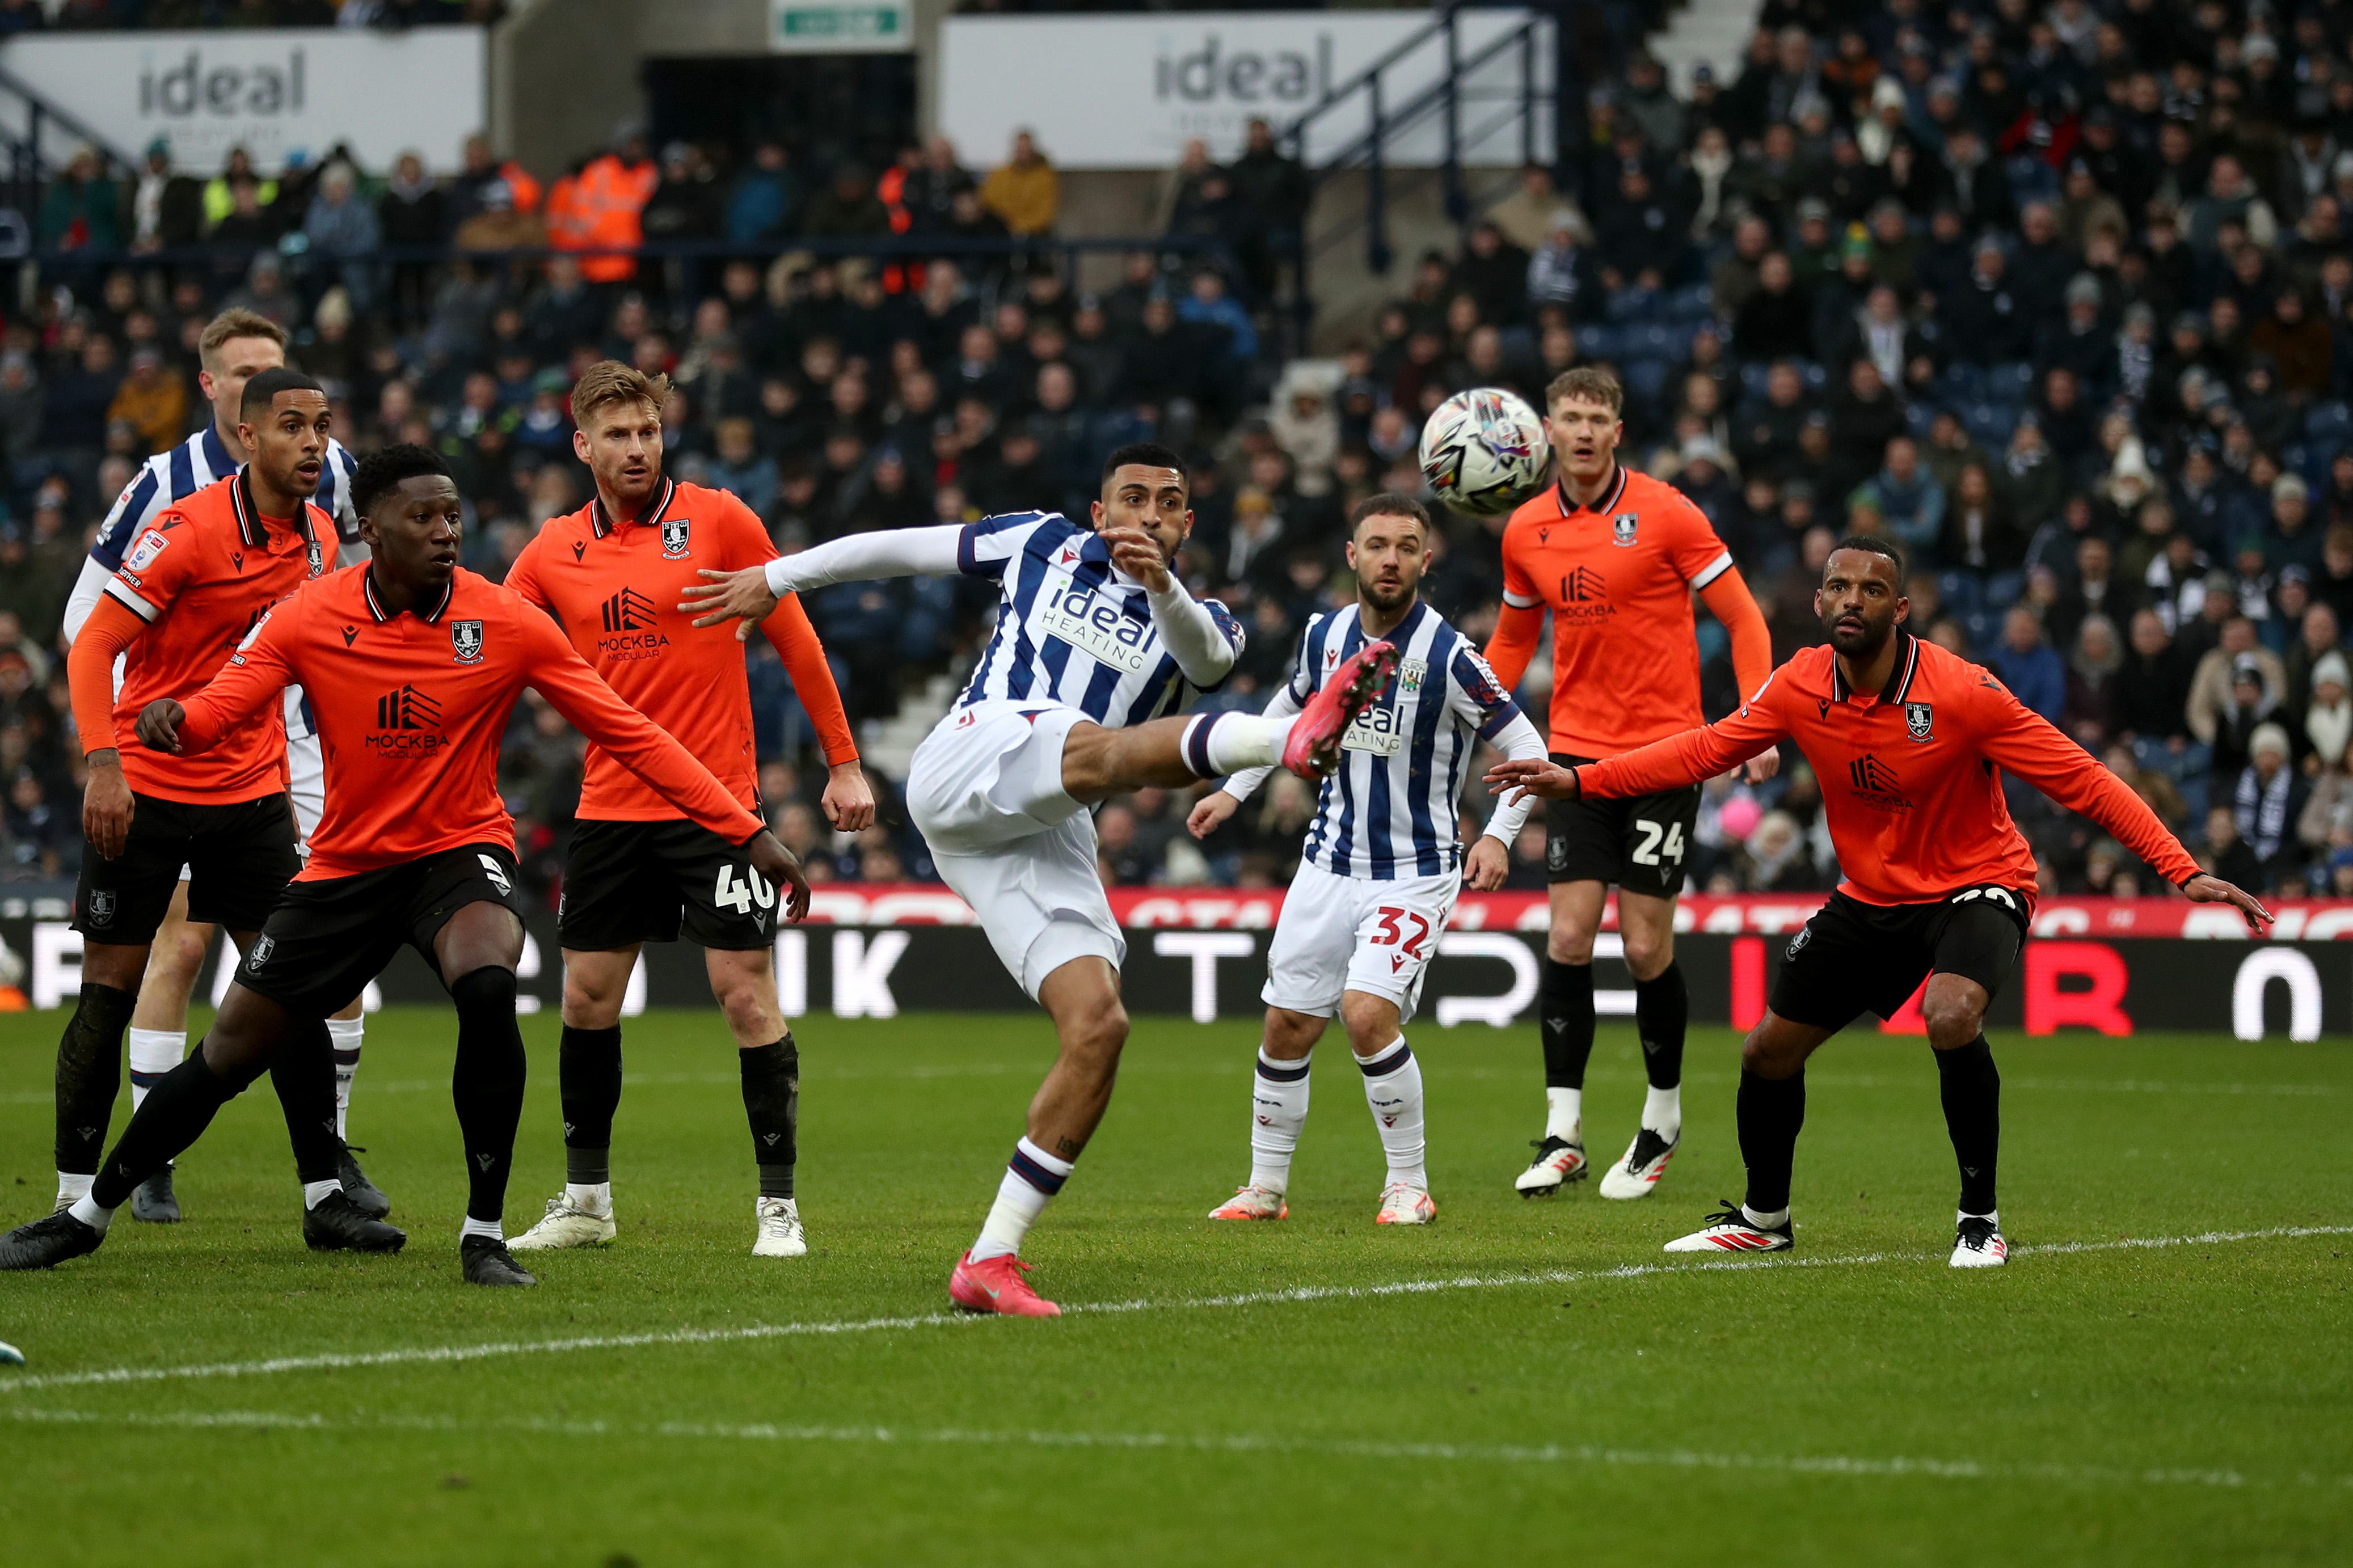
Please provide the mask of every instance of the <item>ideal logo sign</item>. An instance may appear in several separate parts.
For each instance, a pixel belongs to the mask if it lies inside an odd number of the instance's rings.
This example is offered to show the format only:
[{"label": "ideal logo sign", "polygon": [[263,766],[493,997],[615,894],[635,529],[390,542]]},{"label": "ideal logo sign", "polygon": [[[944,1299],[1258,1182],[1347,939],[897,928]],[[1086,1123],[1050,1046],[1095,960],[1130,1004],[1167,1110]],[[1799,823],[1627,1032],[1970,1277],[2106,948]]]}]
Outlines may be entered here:
[{"label": "ideal logo sign", "polygon": [[1280,48],[1266,52],[1229,45],[1212,31],[1196,50],[1176,54],[1165,49],[1155,58],[1155,99],[1206,104],[1221,98],[1241,104],[1268,103],[1303,106],[1321,99],[1334,82],[1334,41],[1328,31],[1316,34],[1311,51]]},{"label": "ideal logo sign", "polygon": [[203,112],[219,116],[273,116],[303,110],[305,92],[305,50],[297,46],[279,63],[206,63],[203,51],[192,47],[179,63],[167,68],[147,70],[139,78],[139,107],[142,114],[183,119]]}]

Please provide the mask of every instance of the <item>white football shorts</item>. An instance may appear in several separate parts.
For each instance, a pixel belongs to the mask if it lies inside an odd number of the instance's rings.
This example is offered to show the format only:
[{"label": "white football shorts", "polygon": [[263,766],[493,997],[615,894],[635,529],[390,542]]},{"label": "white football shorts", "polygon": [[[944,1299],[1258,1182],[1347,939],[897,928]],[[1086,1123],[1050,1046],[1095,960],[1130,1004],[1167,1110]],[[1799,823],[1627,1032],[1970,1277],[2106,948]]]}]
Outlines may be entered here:
[{"label": "white football shorts", "polygon": [[1074,959],[1097,955],[1120,969],[1126,949],[1101,880],[1092,818],[1061,786],[1061,750],[1072,727],[1089,721],[1080,710],[1053,702],[991,700],[955,710],[929,734],[912,758],[905,792],[910,817],[924,837],[943,879],[974,909],[1003,964],[1034,1000],[1047,975]]},{"label": "white football shorts", "polygon": [[1384,880],[1340,876],[1303,861],[1286,891],[1270,950],[1262,1001],[1272,1006],[1323,1018],[1336,1015],[1345,991],[1358,991],[1385,997],[1398,1005],[1401,1022],[1413,1016],[1425,973],[1460,890],[1460,874]]}]

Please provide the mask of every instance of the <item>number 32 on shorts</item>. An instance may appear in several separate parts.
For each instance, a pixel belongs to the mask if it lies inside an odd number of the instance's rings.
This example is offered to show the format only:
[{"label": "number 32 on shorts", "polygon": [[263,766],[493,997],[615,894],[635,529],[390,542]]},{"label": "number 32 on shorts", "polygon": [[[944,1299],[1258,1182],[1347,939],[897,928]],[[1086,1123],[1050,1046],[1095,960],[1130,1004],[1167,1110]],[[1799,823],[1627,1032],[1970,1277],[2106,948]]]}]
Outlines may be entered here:
[{"label": "number 32 on shorts", "polygon": [[1641,839],[1631,851],[1630,858],[1634,864],[1656,867],[1665,861],[1681,866],[1686,848],[1682,824],[1679,820],[1663,826],[1651,820],[1636,818],[1631,825],[1640,832]]},{"label": "number 32 on shorts", "polygon": [[1412,910],[1392,906],[1379,906],[1376,911],[1378,928],[1369,945],[1397,945],[1404,955],[1418,962],[1426,956],[1426,945],[1433,929],[1430,919]]},{"label": "number 32 on shorts", "polygon": [[713,896],[714,906],[722,910],[731,910],[739,915],[747,914],[755,903],[763,910],[773,909],[776,900],[776,888],[748,865],[740,870],[732,865],[722,865],[718,872]]}]

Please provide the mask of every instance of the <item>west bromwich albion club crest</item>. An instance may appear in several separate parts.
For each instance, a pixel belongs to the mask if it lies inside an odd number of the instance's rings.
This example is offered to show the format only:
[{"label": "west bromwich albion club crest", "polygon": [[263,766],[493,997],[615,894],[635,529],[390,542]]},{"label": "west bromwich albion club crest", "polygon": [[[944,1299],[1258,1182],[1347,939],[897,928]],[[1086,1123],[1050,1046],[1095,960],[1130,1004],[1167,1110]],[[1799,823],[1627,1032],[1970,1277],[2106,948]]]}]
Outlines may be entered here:
[{"label": "west bromwich albion club crest", "polygon": [[1427,676],[1428,665],[1426,660],[1409,658],[1401,661],[1398,668],[1398,679],[1401,693],[1409,695],[1419,693]]},{"label": "west bromwich albion club crest", "polygon": [[1635,543],[1639,519],[1637,513],[1626,512],[1614,515],[1611,524],[1614,545],[1628,547]]},{"label": "west bromwich albion club crest", "polygon": [[455,661],[461,664],[480,663],[484,652],[484,633],[482,620],[458,620],[451,624],[451,636]]},{"label": "west bromwich albion club crest", "polygon": [[1932,741],[1933,709],[1930,703],[1907,701],[1905,705],[1905,714],[1910,737],[1915,743]]},{"label": "west bromwich albion club crest", "polygon": [[690,520],[682,518],[673,519],[665,518],[661,523],[662,556],[667,559],[684,558],[689,552],[690,532]]}]

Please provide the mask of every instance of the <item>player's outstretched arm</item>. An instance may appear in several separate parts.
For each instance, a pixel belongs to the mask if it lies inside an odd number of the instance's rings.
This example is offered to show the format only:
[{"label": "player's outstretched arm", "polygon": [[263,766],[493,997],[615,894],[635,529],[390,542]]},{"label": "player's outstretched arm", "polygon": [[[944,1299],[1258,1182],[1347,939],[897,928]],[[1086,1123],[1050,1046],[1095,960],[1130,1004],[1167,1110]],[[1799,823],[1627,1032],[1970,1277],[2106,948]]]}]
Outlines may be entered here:
[{"label": "player's outstretched arm", "polygon": [[2229,903],[2239,910],[2252,933],[2260,938],[2274,917],[2253,895],[2200,870],[2193,858],[2143,800],[2094,757],[2000,685],[1987,684],[1977,689],[1974,717],[1980,727],[1978,748],[1989,760],[2031,783],[2062,805],[2090,818],[2195,901]]},{"label": "player's outstretched arm", "polygon": [[1715,776],[1779,743],[1788,733],[1787,727],[1766,704],[1770,683],[1738,711],[1715,724],[1698,727],[1615,758],[1568,769],[1541,759],[1510,760],[1498,763],[1485,776],[1492,794],[1515,789],[1549,799],[1618,798],[1679,789]]},{"label": "player's outstretched arm", "polygon": [[736,618],[738,639],[747,639],[753,626],[765,621],[786,593],[805,592],[843,582],[914,575],[945,574],[959,570],[964,527],[948,525],[851,534],[798,553],[733,572],[699,571],[703,583],[685,587],[680,611],[698,615],[692,625],[706,627]]},{"label": "player's outstretched arm", "polygon": [[1540,604],[1516,605],[1505,600],[1499,611],[1495,631],[1482,655],[1506,692],[1516,690],[1538,646],[1542,633],[1544,612]]},{"label": "player's outstretched arm", "polygon": [[764,634],[776,650],[817,731],[830,773],[820,803],[828,821],[839,831],[860,832],[874,821],[876,801],[860,764],[852,728],[820,640],[796,593],[781,595],[775,612],[759,624]]}]

